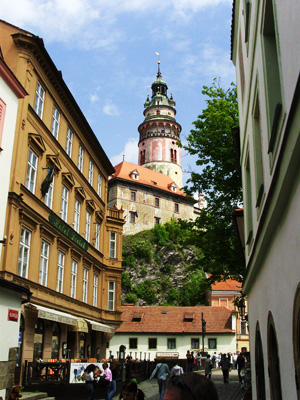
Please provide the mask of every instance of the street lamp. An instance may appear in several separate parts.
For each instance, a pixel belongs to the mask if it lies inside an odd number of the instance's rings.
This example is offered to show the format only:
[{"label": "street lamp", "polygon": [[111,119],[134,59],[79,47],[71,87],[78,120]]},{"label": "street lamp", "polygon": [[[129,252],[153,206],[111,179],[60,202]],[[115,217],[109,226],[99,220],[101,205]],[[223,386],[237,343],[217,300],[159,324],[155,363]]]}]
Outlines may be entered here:
[{"label": "street lamp", "polygon": [[239,314],[241,318],[242,321],[248,320],[247,316],[245,310],[246,312],[246,307],[244,298],[240,298],[239,302],[238,303],[238,308]]}]

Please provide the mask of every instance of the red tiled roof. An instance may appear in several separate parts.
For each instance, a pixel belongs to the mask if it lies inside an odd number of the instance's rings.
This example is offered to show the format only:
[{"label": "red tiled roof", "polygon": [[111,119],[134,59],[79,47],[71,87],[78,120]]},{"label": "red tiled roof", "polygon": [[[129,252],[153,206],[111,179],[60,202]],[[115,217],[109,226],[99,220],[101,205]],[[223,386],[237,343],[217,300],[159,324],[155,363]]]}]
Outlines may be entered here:
[{"label": "red tiled roof", "polygon": [[[111,180],[118,178],[126,180],[130,182],[138,183],[143,184],[166,191],[170,193],[174,193],[178,195],[185,196],[185,193],[177,187],[176,193],[170,189],[170,188],[174,181],[168,176],[145,167],[124,161],[114,167],[116,172],[112,175]],[[130,175],[135,169],[139,174],[139,180],[132,179]]]},{"label": "red tiled roof", "polygon": [[[224,307],[201,306],[191,307],[136,306],[121,306],[122,315],[121,320],[123,321],[116,333],[202,333],[202,323],[201,318],[202,312],[206,323],[206,329],[207,333],[232,333],[231,320],[232,312]],[[140,322],[133,322],[132,319],[136,313],[144,314]],[[190,322],[184,322],[185,315],[192,315],[194,319]]]},{"label": "red tiled roof", "polygon": [[225,281],[215,282],[215,283],[211,285],[212,291],[242,291],[241,285],[242,286],[241,282],[235,281],[237,280],[228,279]]}]

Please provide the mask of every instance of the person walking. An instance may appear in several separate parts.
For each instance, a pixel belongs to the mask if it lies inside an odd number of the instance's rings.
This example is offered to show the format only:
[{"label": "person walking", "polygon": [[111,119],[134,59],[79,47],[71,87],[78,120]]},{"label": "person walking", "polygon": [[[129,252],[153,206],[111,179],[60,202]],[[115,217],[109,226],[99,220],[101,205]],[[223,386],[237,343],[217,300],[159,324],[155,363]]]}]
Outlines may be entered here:
[{"label": "person walking", "polygon": [[183,374],[184,372],[182,367],[177,364],[179,363],[176,363],[171,370],[170,378],[171,377],[175,375],[177,375],[178,376]]},{"label": "person walking", "polygon": [[224,356],[220,363],[220,365],[222,369],[223,376],[223,380],[224,384],[228,384],[229,382],[229,371],[231,367],[230,358],[229,354],[226,355],[228,356],[224,355]]},{"label": "person walking", "polygon": [[192,371],[193,369],[193,361],[194,361],[191,352],[190,354],[190,350],[187,350],[186,356],[187,362],[187,371]]},{"label": "person walking", "polygon": [[111,380],[108,396],[108,400],[112,400],[114,395],[116,392],[116,388],[117,370],[117,363],[112,359],[110,364],[110,368],[112,375],[112,382]]},{"label": "person walking", "polygon": [[109,400],[109,393],[111,389],[112,381],[112,373],[107,363],[103,363],[102,367],[103,367],[104,372],[103,374],[104,378],[103,383],[104,384],[105,400]]},{"label": "person walking", "polygon": [[197,370],[200,370],[201,368],[201,354],[199,350],[196,355],[196,362]]},{"label": "person walking", "polygon": [[157,364],[154,370],[151,375],[149,380],[153,379],[157,373],[157,379],[159,388],[160,400],[163,400],[166,385],[166,381],[170,372],[169,368],[165,361],[165,360],[162,359],[160,363]]},{"label": "person walking", "polygon": [[97,377],[99,370],[100,372],[99,367],[93,364],[89,364],[86,368],[84,373],[84,377],[86,384],[85,383],[86,389],[86,390],[88,393],[88,400],[93,400],[94,398],[94,393],[95,385],[97,381]]},{"label": "person walking", "polygon": [[245,366],[245,359],[242,353],[239,353],[238,357],[237,358],[236,365],[237,363],[238,372],[239,382],[241,382],[241,372]]},{"label": "person walking", "polygon": [[205,377],[208,377],[206,378],[211,379],[211,373],[213,365],[213,362],[212,362],[210,354],[209,355],[208,353],[207,358],[205,362]]}]

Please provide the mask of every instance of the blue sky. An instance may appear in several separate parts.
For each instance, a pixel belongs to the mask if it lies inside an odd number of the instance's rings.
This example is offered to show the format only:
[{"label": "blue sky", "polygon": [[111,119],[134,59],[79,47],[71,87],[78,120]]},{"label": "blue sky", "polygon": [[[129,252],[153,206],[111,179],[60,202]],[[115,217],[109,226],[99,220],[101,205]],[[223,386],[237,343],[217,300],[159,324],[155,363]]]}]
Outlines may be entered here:
[{"label": "blue sky", "polygon": [[[86,117],[113,165],[122,161],[124,153],[126,161],[137,163],[138,126],[143,120],[144,103],[157,73],[157,57],[156,52],[160,52],[161,71],[169,89],[168,94],[173,93],[177,112],[176,119],[182,126],[182,143],[193,127],[192,123],[205,107],[205,99],[201,92],[203,85],[211,85],[214,77],[220,77],[222,87],[227,88],[231,82],[235,80],[235,71],[230,58],[230,39],[232,0],[35,0],[1,0],[1,19],[27,30],[43,38],[47,50]],[[183,171],[195,169],[195,159],[183,151],[182,156]],[[184,181],[188,178],[189,174],[185,172],[183,176]]]}]

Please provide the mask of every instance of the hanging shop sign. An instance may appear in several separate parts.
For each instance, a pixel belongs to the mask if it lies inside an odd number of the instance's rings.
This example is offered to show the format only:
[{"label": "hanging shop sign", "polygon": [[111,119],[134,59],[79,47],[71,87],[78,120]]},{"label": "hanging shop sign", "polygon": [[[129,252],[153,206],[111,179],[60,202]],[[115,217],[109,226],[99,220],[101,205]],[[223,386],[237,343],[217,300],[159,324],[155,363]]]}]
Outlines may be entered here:
[{"label": "hanging shop sign", "polygon": [[71,228],[63,221],[56,215],[52,213],[52,214],[49,215],[49,222],[54,226],[61,232],[71,240],[84,250],[87,251],[88,247],[88,242],[84,239]]},{"label": "hanging shop sign", "polygon": [[17,310],[9,309],[8,312],[8,319],[9,321],[13,321],[17,322],[18,320],[19,315],[19,311]]}]

